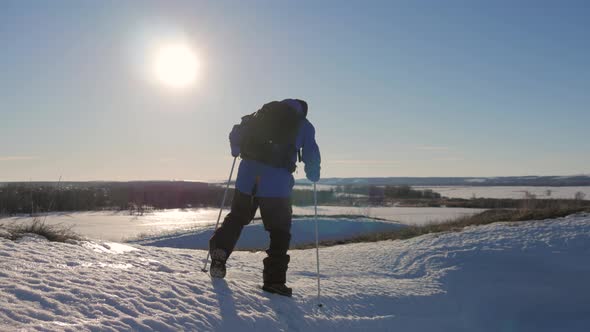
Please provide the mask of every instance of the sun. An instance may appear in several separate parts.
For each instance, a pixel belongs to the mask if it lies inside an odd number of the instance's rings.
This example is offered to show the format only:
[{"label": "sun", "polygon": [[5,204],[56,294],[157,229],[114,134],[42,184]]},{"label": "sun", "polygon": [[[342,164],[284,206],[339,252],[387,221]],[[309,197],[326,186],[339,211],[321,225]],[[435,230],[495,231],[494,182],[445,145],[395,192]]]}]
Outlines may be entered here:
[{"label": "sun", "polygon": [[199,71],[199,63],[197,55],[188,45],[179,43],[164,45],[159,47],[156,52],[154,65],[154,69],[157,80],[168,87],[177,88],[185,88],[194,84],[197,78]]}]

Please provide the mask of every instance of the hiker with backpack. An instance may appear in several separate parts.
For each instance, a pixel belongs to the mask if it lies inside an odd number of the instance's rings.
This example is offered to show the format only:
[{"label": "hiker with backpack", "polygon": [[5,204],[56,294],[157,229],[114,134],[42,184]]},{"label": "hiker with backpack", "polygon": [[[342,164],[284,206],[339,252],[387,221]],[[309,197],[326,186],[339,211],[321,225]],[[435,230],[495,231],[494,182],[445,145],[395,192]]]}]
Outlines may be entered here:
[{"label": "hiker with backpack", "polygon": [[231,210],[222,223],[210,239],[209,248],[212,260],[209,274],[215,278],[224,278],[226,273],[226,262],[237,242],[244,226],[251,222],[259,207],[265,231],[269,232],[270,240],[267,257],[263,259],[263,290],[287,296],[292,296],[292,289],[286,286],[286,274],[290,258],[287,253],[291,237],[290,233],[292,217],[291,194],[294,183],[293,173],[296,169],[296,161],[303,161],[307,178],[314,183],[320,179],[320,165],[321,159],[319,149],[315,139],[315,129],[307,119],[308,106],[305,101],[297,99],[287,99],[268,103],[255,113],[243,117],[240,124],[234,126],[229,136],[232,156],[241,157]]}]

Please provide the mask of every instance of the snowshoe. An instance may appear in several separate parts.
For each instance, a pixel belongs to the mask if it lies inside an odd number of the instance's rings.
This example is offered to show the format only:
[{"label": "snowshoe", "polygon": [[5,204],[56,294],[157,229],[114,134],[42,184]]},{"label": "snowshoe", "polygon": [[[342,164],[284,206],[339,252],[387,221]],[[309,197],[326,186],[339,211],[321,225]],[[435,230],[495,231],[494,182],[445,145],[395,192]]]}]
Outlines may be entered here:
[{"label": "snowshoe", "polygon": [[226,274],[226,263],[227,255],[224,250],[220,249],[215,249],[211,251],[211,258],[212,260],[210,268],[210,276],[214,278],[224,278]]},{"label": "snowshoe", "polygon": [[287,287],[285,284],[273,284],[265,283],[262,288],[264,291],[284,296],[291,297],[292,295],[292,288]]}]

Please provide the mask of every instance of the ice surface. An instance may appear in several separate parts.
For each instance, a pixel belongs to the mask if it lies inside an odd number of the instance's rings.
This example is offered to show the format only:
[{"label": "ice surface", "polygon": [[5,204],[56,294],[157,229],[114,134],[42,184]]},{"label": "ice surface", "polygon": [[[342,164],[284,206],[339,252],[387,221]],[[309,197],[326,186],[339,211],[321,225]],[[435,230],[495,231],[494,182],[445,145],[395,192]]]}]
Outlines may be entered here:
[{"label": "ice surface", "polygon": [[[121,212],[113,211],[62,213],[53,213],[46,217],[40,217],[49,224],[61,224],[65,226],[72,226],[73,230],[89,238],[119,242],[145,235],[151,235],[189,229],[205,229],[214,227],[220,210],[216,208],[201,208],[199,209],[176,209],[160,210],[148,213],[142,216],[132,215],[125,211]],[[333,206],[318,206],[318,213],[322,215],[362,215],[392,220],[408,224],[421,224],[432,221],[444,221],[461,216],[478,213],[483,210],[477,209],[447,208],[419,208],[385,207],[366,208]],[[293,207],[293,213],[299,215],[314,215],[313,207]],[[31,222],[31,217],[12,217],[0,219],[4,223],[18,222],[16,223]],[[222,218],[230,211],[226,209],[223,211]],[[258,212],[257,217],[261,216]]]},{"label": "ice surface", "polygon": [[[339,240],[351,238],[366,234],[385,231],[395,230],[406,226],[400,223],[379,221],[363,218],[359,219],[333,218],[318,218],[318,232],[320,241],[327,240]],[[179,232],[178,234],[149,238],[133,242],[145,245],[164,247],[184,248],[199,249],[207,249],[209,245],[209,240],[213,233],[213,228],[191,231]],[[269,247],[269,235],[265,230],[261,222],[254,222],[244,228],[236,247],[238,249],[254,249],[263,250]],[[291,243],[292,246],[315,243],[315,219],[311,218],[298,218],[293,221],[291,231],[292,236]]]},{"label": "ice surface", "polygon": [[[450,208],[424,207],[355,207],[333,206],[318,206],[318,214],[323,215],[360,215],[372,218],[380,218],[398,222],[409,225],[421,225],[434,222],[444,222],[464,216],[471,215],[484,211],[484,209]],[[294,213],[301,215],[314,215],[314,209],[311,205],[307,207],[294,207]]]},{"label": "ice surface", "polygon": [[527,198],[526,193],[532,194],[541,199],[574,199],[577,192],[581,192],[585,194],[585,199],[590,201],[590,186],[571,187],[552,187],[530,186],[440,186],[422,187],[418,186],[414,189],[430,189],[444,196],[452,198],[460,198],[469,199],[473,197],[482,198],[505,198],[520,199]]},{"label": "ice surface", "polygon": [[[585,194],[585,199],[590,201],[590,186],[494,186],[478,186],[477,184],[485,179],[471,179],[467,181],[474,184],[474,186],[412,186],[412,188],[419,190],[430,189],[445,196],[453,198],[462,198],[469,199],[473,197],[486,198],[508,198],[519,199],[526,198],[526,192],[536,195],[537,198],[543,199],[548,198],[571,199],[575,198],[576,192],[581,192]],[[328,190],[336,188],[336,185],[322,185],[321,190]],[[309,189],[312,187],[299,185],[295,188],[302,189]],[[546,194],[550,191],[550,195]]]}]

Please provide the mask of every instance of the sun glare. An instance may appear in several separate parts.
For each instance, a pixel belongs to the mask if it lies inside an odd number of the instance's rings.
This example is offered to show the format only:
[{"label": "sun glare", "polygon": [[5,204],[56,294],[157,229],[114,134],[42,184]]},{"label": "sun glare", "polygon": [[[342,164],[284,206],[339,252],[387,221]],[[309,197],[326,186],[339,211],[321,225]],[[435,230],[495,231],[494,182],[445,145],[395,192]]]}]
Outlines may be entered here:
[{"label": "sun glare", "polygon": [[199,68],[199,62],[195,53],[188,45],[182,44],[172,44],[161,46],[157,51],[155,58],[155,63],[154,67],[156,76],[158,81],[169,87],[178,88],[183,88],[192,85],[197,79]]}]

